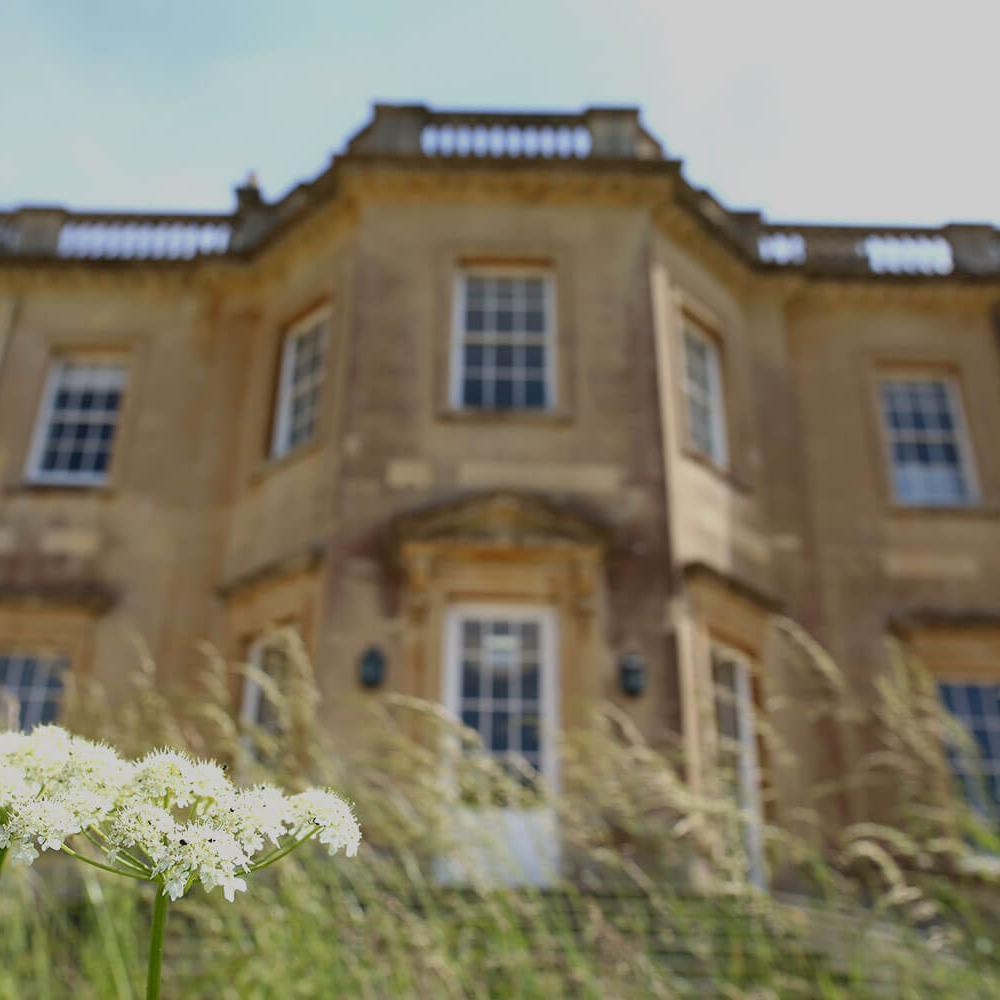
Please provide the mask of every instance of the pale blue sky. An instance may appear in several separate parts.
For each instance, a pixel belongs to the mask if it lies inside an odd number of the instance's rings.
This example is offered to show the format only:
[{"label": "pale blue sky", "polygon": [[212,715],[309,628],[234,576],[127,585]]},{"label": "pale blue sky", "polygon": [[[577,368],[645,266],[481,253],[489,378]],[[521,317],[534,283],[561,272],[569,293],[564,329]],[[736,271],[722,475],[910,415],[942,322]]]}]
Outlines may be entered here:
[{"label": "pale blue sky", "polygon": [[998,129],[1000,2],[884,0],[687,0],[363,0],[0,0],[0,206],[42,202],[82,207],[230,209],[233,185],[253,167],[268,197],[315,173],[367,117],[372,100],[425,101],[437,106],[574,109],[593,102],[639,104],[648,126],[686,163],[686,175],[736,208],[761,208],[777,219],[933,223],[952,220],[1000,222],[1000,133]]}]

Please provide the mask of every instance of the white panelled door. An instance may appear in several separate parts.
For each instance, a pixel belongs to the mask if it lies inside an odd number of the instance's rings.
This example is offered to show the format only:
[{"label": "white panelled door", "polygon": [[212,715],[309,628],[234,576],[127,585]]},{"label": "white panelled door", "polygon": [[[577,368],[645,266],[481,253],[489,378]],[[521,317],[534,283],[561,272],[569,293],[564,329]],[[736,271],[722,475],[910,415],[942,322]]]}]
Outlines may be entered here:
[{"label": "white panelled door", "polygon": [[482,750],[498,760],[529,792],[526,801],[514,806],[485,801],[463,807],[456,818],[461,851],[439,861],[438,874],[445,881],[467,881],[470,875],[507,885],[545,885],[553,882],[559,874],[559,841],[555,812],[549,805],[531,805],[530,787],[536,774],[550,787],[557,788],[558,676],[556,620],[554,612],[542,605],[452,605],[445,623],[444,704],[449,711],[482,738]]}]

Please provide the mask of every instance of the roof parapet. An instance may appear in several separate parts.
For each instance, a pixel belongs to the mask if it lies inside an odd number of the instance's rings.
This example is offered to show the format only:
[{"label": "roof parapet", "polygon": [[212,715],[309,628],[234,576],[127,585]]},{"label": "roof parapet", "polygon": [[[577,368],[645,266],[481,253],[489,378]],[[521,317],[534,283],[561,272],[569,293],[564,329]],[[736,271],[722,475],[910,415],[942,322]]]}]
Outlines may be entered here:
[{"label": "roof parapet", "polygon": [[26,206],[9,213],[0,213],[0,256],[77,260],[185,260],[200,256],[215,256],[226,253],[229,247],[231,231],[231,216],[223,215],[122,213],[112,212],[71,212],[63,208]]},{"label": "roof parapet", "polygon": [[[614,170],[675,168],[658,141],[641,124],[639,110],[633,107],[592,107],[576,112],[433,110],[422,104],[374,104],[371,120],[350,139],[341,160],[398,159],[414,166],[444,160],[460,168],[530,161],[540,166],[572,162],[612,163]],[[265,201],[252,177],[236,189],[236,207],[232,214],[76,212],[57,206],[27,206],[0,214],[0,259],[114,261],[176,261],[251,253],[335,188],[336,164],[314,181],[300,185],[274,203]],[[752,264],[763,268],[837,277],[886,276],[1000,278],[1000,230],[988,224],[952,224],[941,227],[847,226],[765,222],[759,212],[732,211],[709,193],[682,182],[677,189],[678,202],[701,223]]]},{"label": "roof parapet", "polygon": [[746,228],[747,249],[762,264],[785,268],[797,268],[813,273],[826,273],[838,275],[993,276],[1000,274],[1000,232],[990,225],[952,225],[936,228],[890,226],[882,227],[776,224],[762,223]]},{"label": "roof parapet", "polygon": [[434,111],[423,105],[375,104],[371,121],[349,141],[347,155],[364,155],[485,159],[646,159],[663,159],[663,149],[641,124],[637,108],[592,107],[578,113],[538,112]]}]

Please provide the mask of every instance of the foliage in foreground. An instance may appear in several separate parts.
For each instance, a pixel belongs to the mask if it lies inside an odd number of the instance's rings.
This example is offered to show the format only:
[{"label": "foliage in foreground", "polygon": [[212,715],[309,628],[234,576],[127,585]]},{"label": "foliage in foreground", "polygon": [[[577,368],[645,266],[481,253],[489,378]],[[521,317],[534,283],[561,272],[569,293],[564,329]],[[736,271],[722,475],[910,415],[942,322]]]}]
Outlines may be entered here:
[{"label": "foliage in foreground", "polygon": [[[278,708],[284,739],[264,732],[244,734],[231,716],[225,665],[208,656],[205,689],[197,698],[167,699],[156,692],[148,662],[137,672],[128,710],[106,713],[100,692],[77,692],[74,723],[134,753],[164,743],[229,760],[247,782],[267,775],[292,787],[318,782],[343,789],[354,800],[367,840],[355,862],[299,854],[260,874],[238,908],[196,890],[175,906],[167,946],[166,997],[705,997],[1000,997],[999,893],[986,877],[961,875],[991,842],[989,831],[927,793],[941,767],[940,740],[955,734],[918,668],[901,660],[867,714],[845,704],[830,662],[790,625],[778,623],[774,639],[859,732],[876,721],[886,738],[852,778],[855,787],[895,788],[906,820],[893,829],[871,823],[848,829],[836,843],[817,837],[809,823],[842,789],[817,788],[797,834],[767,830],[770,865],[798,894],[762,893],[747,882],[739,835],[741,818],[724,798],[690,792],[669,752],[650,748],[610,707],[597,712],[593,727],[563,747],[564,792],[548,801],[560,815],[569,880],[554,889],[498,889],[484,878],[451,888],[435,878],[434,858],[461,851],[463,838],[456,820],[470,800],[497,804],[542,794],[468,750],[470,742],[434,705],[388,698],[373,709],[371,746],[347,767],[316,726],[310,670],[294,638],[288,636],[293,672]],[[0,997],[130,997],[143,976],[151,897],[100,873],[53,864],[5,872],[0,902]],[[777,734],[761,732],[774,768],[785,759]],[[442,746],[455,752],[442,768]]]}]

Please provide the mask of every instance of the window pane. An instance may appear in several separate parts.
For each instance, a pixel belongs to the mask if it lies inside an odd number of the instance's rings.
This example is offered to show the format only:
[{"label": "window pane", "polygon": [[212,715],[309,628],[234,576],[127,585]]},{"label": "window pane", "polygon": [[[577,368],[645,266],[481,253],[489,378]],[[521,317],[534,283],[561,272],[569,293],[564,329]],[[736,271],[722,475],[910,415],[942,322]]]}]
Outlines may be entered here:
[{"label": "window pane", "polygon": [[[467,726],[473,723],[483,738],[486,749],[494,754],[508,756],[513,753],[524,757],[529,767],[537,770],[541,759],[541,707],[539,699],[540,676],[541,626],[536,618],[499,617],[467,618],[460,623],[459,636],[463,657],[460,662],[461,696],[456,710]],[[474,641],[478,647],[478,661],[469,655],[469,643]],[[523,765],[513,764],[515,775]]]},{"label": "window pane", "polygon": [[521,750],[527,754],[533,754],[539,752],[539,732],[538,728],[537,717],[532,717],[522,722],[521,739]]},{"label": "window pane", "polygon": [[532,700],[537,700],[539,696],[539,674],[537,666],[533,665],[526,665],[521,676],[521,696],[525,701]]},{"label": "window pane", "polygon": [[509,675],[506,671],[494,670],[492,680],[492,697],[496,700],[506,700],[510,694]]},{"label": "window pane", "polygon": [[513,407],[514,403],[514,382],[510,379],[498,379],[495,384],[494,388],[495,398],[495,407],[498,409],[509,409]]},{"label": "window pane", "polygon": [[543,382],[536,380],[529,380],[524,384],[525,400],[525,406],[528,408],[544,408],[546,405],[546,388]]},{"label": "window pane", "polygon": [[964,463],[962,443],[953,406],[954,393],[949,392],[949,383],[944,379],[891,377],[883,379],[879,384],[885,431],[888,441],[895,498],[905,504],[937,506],[969,503],[972,497],[972,489]]},{"label": "window pane", "polygon": [[474,663],[468,662],[463,663],[462,682],[462,697],[467,699],[476,698],[480,695],[480,672]]},{"label": "window pane", "polygon": [[[550,404],[545,388],[548,351],[545,342],[548,323],[545,304],[545,279],[540,276],[513,276],[488,274],[465,275],[465,307],[461,317],[459,364],[460,405],[475,408],[499,409],[542,408]],[[478,380],[482,385],[474,388],[468,384]]]},{"label": "window pane", "polygon": [[64,685],[64,674],[68,664],[65,658],[34,655],[21,652],[8,651],[0,655],[0,684],[8,704],[12,701],[18,706],[17,725],[24,730],[29,730],[40,723],[53,721],[57,718]]},{"label": "window pane", "polygon": [[685,354],[685,387],[689,441],[694,450],[704,455],[720,466],[726,464],[725,408],[722,393],[718,348],[709,337],[689,327],[685,332],[684,342]]},{"label": "window pane", "polygon": [[535,333],[542,333],[545,329],[545,315],[543,311],[533,309],[526,312],[524,327],[526,332]]},{"label": "window pane", "polygon": [[482,407],[484,403],[484,384],[482,379],[477,378],[475,379],[466,379],[463,384],[463,404],[468,407]]},{"label": "window pane", "polygon": [[288,333],[285,338],[275,421],[275,432],[272,452],[279,457],[313,438],[317,424],[323,369],[324,342],[326,334],[324,321]]},{"label": "window pane", "polygon": [[505,711],[494,711],[493,718],[491,745],[491,749],[496,752],[501,753],[510,749],[509,714]]},{"label": "window pane", "polygon": [[43,426],[34,467],[30,470],[31,474],[42,479],[68,483],[98,483],[104,480],[109,466],[122,389],[125,376],[124,369],[119,365],[63,362],[54,367],[50,376],[51,390],[46,407],[40,416]]},{"label": "window pane", "polygon": [[529,369],[540,371],[544,369],[544,348],[537,346],[527,346],[524,352],[524,366]]},{"label": "window pane", "polygon": [[955,745],[947,747],[947,756],[957,785],[968,804],[992,824],[1000,824],[1000,683],[967,683],[945,682],[939,684],[939,695],[942,703],[965,728],[973,742],[971,754],[966,748]]}]

